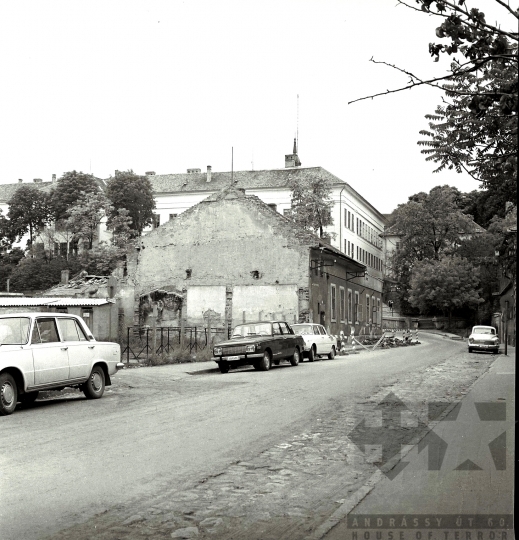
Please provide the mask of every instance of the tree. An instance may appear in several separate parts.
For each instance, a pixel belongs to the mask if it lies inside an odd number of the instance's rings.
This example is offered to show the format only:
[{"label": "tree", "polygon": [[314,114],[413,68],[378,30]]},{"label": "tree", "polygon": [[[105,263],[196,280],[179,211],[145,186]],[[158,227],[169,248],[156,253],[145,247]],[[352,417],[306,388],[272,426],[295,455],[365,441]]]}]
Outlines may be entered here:
[{"label": "tree", "polygon": [[75,241],[84,240],[88,242],[88,249],[92,249],[93,242],[97,235],[99,226],[105,216],[109,214],[111,207],[107,198],[102,192],[90,193],[82,192],[74,205],[68,208],[69,217],[65,221],[66,229],[71,230],[74,234]]},{"label": "tree", "polygon": [[429,194],[421,193],[410,197],[408,203],[399,205],[393,215],[394,228],[400,233],[403,249],[397,256],[410,260],[421,260],[428,258],[439,260],[443,252],[457,243],[463,235],[474,232],[475,226],[473,220],[459,209],[456,203],[456,198],[459,192],[449,186],[437,186],[431,190]]},{"label": "tree", "polygon": [[[488,23],[483,12],[476,8],[467,8],[464,0],[416,0],[419,8],[398,0],[401,5],[439,18],[442,22],[436,30],[436,36],[447,43],[429,43],[429,54],[438,62],[440,55],[449,55],[453,58],[446,76],[426,79],[386,62],[373,62],[387,65],[407,75],[410,79],[406,86],[377,94],[381,95],[400,91],[423,85],[433,86],[444,92],[443,104],[437,108],[435,114],[426,116],[430,120],[429,129],[420,133],[428,139],[419,142],[427,159],[439,164],[435,172],[448,168],[460,172],[464,171],[482,183],[483,187],[496,191],[502,198],[503,207],[506,201],[516,202],[517,148],[518,68],[517,64],[518,42],[517,24],[519,17],[519,10],[513,10],[504,0],[495,0],[494,5],[502,10],[503,17],[507,16],[511,30],[504,29],[501,25]],[[376,97],[372,95],[361,99]]]},{"label": "tree", "polygon": [[51,192],[50,197],[54,220],[56,221],[65,220],[69,217],[68,209],[76,204],[82,193],[95,193],[99,192],[100,188],[93,175],[73,170],[65,173],[57,180],[57,185]]},{"label": "tree", "polygon": [[108,229],[112,231],[112,245],[118,248],[127,250],[129,248],[134,248],[136,231],[131,228],[132,220],[127,209],[123,208],[119,208],[116,215],[111,219]]},{"label": "tree", "polygon": [[37,188],[26,185],[22,185],[16,191],[8,202],[9,207],[8,216],[12,235],[19,240],[28,232],[31,246],[34,239],[51,219],[51,212],[49,204],[49,199],[46,193]]},{"label": "tree", "polygon": [[324,177],[319,175],[301,180],[294,181],[291,186],[291,209],[288,215],[292,219],[302,228],[317,234],[321,238],[327,238],[331,235],[325,233],[325,228],[329,226],[333,225],[332,211],[333,205],[331,181]]},{"label": "tree", "polygon": [[60,257],[56,257],[51,260],[40,258],[23,258],[13,270],[10,277],[11,290],[20,292],[27,291],[38,291],[45,290],[60,283],[61,279],[61,271],[68,268],[73,273],[79,272],[80,268],[80,263],[75,259],[68,261],[64,258]]},{"label": "tree", "polygon": [[438,310],[450,317],[453,310],[463,308],[475,309],[483,301],[479,294],[479,276],[478,269],[467,260],[459,257],[446,257],[440,261],[427,259],[416,263],[410,283],[409,301],[413,306],[418,307],[421,313],[433,313]]},{"label": "tree", "polygon": [[24,252],[19,248],[17,247],[11,250],[10,252],[0,253],[0,289],[3,289],[6,284],[7,279],[10,279],[12,273],[18,264],[20,260],[24,258],[25,256]]},{"label": "tree", "polygon": [[11,224],[9,220],[3,214],[0,208],[0,251],[8,250],[11,248],[13,241],[13,236]]},{"label": "tree", "polygon": [[155,208],[155,202],[153,190],[150,182],[146,176],[141,176],[137,175],[131,171],[121,172],[117,171],[115,175],[108,180],[106,194],[113,208],[110,212],[108,223],[109,227],[114,218],[118,216],[118,210],[123,208],[128,210],[131,221],[130,227],[140,235],[145,227],[152,224],[153,218],[153,211]]}]

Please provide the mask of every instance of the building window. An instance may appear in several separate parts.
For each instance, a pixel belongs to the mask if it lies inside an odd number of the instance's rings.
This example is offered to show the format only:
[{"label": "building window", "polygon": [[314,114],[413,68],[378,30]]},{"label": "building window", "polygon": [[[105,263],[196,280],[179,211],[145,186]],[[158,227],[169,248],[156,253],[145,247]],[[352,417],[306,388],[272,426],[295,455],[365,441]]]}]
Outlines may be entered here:
[{"label": "building window", "polygon": [[378,326],[379,325],[381,325],[381,311],[380,306],[381,308],[380,299],[381,298],[377,298],[377,313],[376,318]]},{"label": "building window", "polygon": [[355,291],[354,315],[355,323],[359,323],[361,320],[362,315],[361,310],[361,308],[359,300],[360,300],[358,291]]},{"label": "building window", "polygon": [[353,316],[352,318],[353,309],[353,305],[352,290],[348,288],[347,305],[347,312],[348,320],[351,324],[353,321]]},{"label": "building window", "polygon": [[336,285],[332,283],[331,288],[331,299],[330,303],[331,309],[331,319],[332,321],[336,321]]},{"label": "building window", "polygon": [[290,208],[287,208],[283,209],[283,215],[286,217],[291,217],[291,215],[292,209]]},{"label": "building window", "polygon": [[173,214],[169,214],[169,220],[171,220],[177,217],[179,215],[175,213]]},{"label": "building window", "polygon": [[160,226],[160,214],[153,214],[153,217],[152,226],[154,229]]},{"label": "building window", "polygon": [[269,207],[275,211],[277,211],[277,204],[273,203],[271,203],[267,205],[269,206]]},{"label": "building window", "polygon": [[367,293],[366,298],[366,322],[369,323],[371,322],[370,300],[370,297]]},{"label": "building window", "polygon": [[344,323],[345,317],[345,289],[342,287],[340,287],[340,321]]},{"label": "building window", "polygon": [[347,240],[344,240],[344,253],[348,254],[346,253],[348,253],[347,248],[347,244],[348,244]]}]

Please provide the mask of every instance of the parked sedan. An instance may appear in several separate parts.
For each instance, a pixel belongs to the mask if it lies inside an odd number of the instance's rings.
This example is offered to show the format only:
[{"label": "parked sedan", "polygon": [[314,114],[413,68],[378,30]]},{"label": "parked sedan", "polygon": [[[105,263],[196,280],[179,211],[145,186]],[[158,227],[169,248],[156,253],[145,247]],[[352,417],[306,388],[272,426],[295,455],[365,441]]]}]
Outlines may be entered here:
[{"label": "parked sedan", "polygon": [[297,324],[292,324],[291,326],[295,333],[301,336],[305,342],[305,346],[303,352],[303,357],[307,357],[311,363],[317,356],[327,355],[329,359],[334,359],[336,352],[336,345],[337,341],[335,337],[331,336],[322,325],[313,323],[301,323]]},{"label": "parked sedan", "polygon": [[0,415],[7,415],[13,413],[19,401],[26,405],[34,402],[41,390],[60,390],[66,387],[80,388],[88,399],[95,399],[102,397],[106,385],[111,385],[111,376],[124,365],[120,362],[120,346],[116,343],[96,341],[83,319],[75,315],[54,313],[18,313],[0,315]]},{"label": "parked sedan", "polygon": [[496,329],[491,326],[474,326],[468,340],[468,351],[470,354],[473,350],[490,351],[495,353],[499,353],[499,339],[496,333]]},{"label": "parked sedan", "polygon": [[213,359],[218,365],[221,372],[226,373],[233,367],[251,365],[257,370],[266,371],[270,369],[273,364],[278,365],[281,360],[287,360],[294,366],[298,366],[304,346],[304,340],[299,336],[295,335],[290,326],[284,321],[261,321],[237,325],[233,331],[232,338],[215,346],[213,350]]}]

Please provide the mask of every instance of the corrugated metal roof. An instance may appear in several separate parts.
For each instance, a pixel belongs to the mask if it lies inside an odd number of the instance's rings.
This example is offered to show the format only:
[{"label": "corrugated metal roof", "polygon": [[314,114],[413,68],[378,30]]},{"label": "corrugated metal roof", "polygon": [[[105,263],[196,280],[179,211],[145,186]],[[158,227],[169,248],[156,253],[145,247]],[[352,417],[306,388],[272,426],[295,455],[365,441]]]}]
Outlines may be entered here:
[{"label": "corrugated metal roof", "polygon": [[5,297],[0,297],[0,307],[48,306],[57,307],[80,306],[95,306],[104,305],[110,303],[115,303],[116,300],[104,298],[61,298],[51,297],[47,298],[37,297],[38,298],[30,297],[17,297],[13,298]]}]

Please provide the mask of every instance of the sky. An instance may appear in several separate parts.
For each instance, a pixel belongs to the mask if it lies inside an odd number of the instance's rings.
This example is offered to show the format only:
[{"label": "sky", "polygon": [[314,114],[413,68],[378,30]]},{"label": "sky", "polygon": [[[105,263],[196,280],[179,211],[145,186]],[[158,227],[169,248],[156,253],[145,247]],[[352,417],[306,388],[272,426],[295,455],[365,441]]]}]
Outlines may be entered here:
[{"label": "sky", "polygon": [[[388,67],[370,62],[370,58],[395,64],[424,78],[444,74],[448,61],[434,63],[428,52],[428,43],[434,40],[438,19],[397,5],[396,0],[90,0],[86,1],[22,0],[0,3],[0,67],[3,74],[0,129],[0,183],[29,182],[38,177],[50,182],[52,175],[76,169],[106,179],[117,170],[132,170],[139,175],[151,170],[159,174],[184,173],[189,167],[219,171],[284,168],[284,155],[292,152],[293,139],[297,134],[302,167],[320,166],[347,182],[382,213],[389,213],[411,195],[446,183],[467,192],[480,187],[472,178],[449,171],[433,174],[436,164],[426,161],[417,144],[420,129],[427,129],[426,114],[433,113],[443,94],[439,90],[423,87],[349,104],[352,100],[406,85],[408,77]],[[493,0],[479,0],[477,4],[483,11]]]}]

